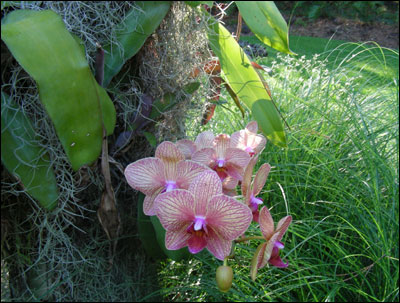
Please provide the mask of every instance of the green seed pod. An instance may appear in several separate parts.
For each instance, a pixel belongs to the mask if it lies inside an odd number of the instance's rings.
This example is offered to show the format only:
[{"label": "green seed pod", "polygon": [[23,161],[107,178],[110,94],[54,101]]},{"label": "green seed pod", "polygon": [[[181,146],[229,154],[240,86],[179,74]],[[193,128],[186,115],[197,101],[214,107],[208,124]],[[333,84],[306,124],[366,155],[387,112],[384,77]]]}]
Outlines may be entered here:
[{"label": "green seed pod", "polygon": [[217,268],[216,275],[216,280],[218,288],[223,292],[226,292],[231,288],[233,279],[233,271],[231,267],[229,266],[222,265]]}]

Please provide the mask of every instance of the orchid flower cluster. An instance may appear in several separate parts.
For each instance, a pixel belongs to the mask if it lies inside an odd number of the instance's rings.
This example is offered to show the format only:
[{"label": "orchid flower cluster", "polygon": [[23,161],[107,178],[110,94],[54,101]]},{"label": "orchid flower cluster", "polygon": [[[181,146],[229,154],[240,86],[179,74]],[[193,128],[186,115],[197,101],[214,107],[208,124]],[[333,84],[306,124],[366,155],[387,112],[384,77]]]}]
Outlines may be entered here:
[{"label": "orchid flower cluster", "polygon": [[[231,256],[232,242],[240,242],[252,239],[260,239],[265,240],[257,249],[252,261],[251,276],[254,280],[258,270],[268,263],[277,267],[287,267],[289,263],[284,263],[279,256],[279,252],[284,246],[281,240],[292,220],[291,216],[287,216],[280,220],[276,227],[267,207],[259,208],[263,201],[257,197],[264,186],[271,168],[269,164],[264,164],[259,168],[252,182],[253,170],[260,154],[266,144],[266,138],[258,133],[257,121],[252,121],[245,128],[230,135],[226,134],[215,135],[209,131],[201,132],[194,142],[186,139],[173,143],[166,140],[158,146],[153,157],[144,158],[128,165],[125,170],[125,176],[129,185],[144,194],[143,211],[148,216],[156,215],[166,231],[165,245],[168,250],[177,250],[187,246],[192,255],[206,249],[218,259],[225,262],[217,271],[217,283],[222,291],[227,291],[232,283],[232,271],[227,269],[227,259]],[[245,238],[243,235],[253,221],[259,223],[262,236]],[[240,184],[242,200],[236,191]]]}]

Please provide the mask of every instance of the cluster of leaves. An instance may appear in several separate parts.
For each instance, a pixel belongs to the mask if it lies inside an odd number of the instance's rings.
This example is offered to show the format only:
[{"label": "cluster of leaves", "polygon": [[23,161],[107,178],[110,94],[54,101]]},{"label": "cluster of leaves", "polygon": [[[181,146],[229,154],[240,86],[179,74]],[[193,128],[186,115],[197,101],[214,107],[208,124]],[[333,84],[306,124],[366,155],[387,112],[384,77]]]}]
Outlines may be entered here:
[{"label": "cluster of leaves", "polygon": [[[232,283],[231,270],[226,269],[226,263],[231,253],[233,241],[240,242],[252,239],[265,239],[256,250],[251,265],[251,276],[254,281],[258,270],[268,263],[278,267],[289,266],[280,259],[279,252],[284,246],[281,240],[292,220],[291,216],[287,216],[280,220],[276,227],[268,209],[264,206],[259,213],[259,205],[263,203],[257,196],[264,186],[270,170],[270,165],[265,163],[260,167],[252,181],[253,170],[260,154],[266,143],[266,139],[261,135],[257,134],[258,128],[257,122],[253,121],[248,124],[245,129],[238,131],[231,135],[225,134],[214,135],[210,130],[199,134],[194,142],[186,139],[174,143],[167,141],[160,144],[156,150],[155,157],[144,158],[128,165],[125,170],[125,176],[130,186],[146,195],[143,204],[143,211],[145,215],[157,217],[163,229],[154,223],[155,237],[147,231],[142,237],[147,242],[154,242],[154,238],[161,239],[158,243],[160,247],[165,247],[164,251],[171,250],[179,250],[187,246],[190,253],[196,254],[205,248],[218,259],[224,261],[224,266],[217,271],[217,283],[223,285],[219,288],[224,291],[228,290],[228,282]],[[262,235],[238,239],[249,227],[252,220],[260,224]],[[241,182],[242,204],[237,197],[237,184]],[[149,243],[148,247],[155,249],[158,245]],[[171,257],[181,257],[172,252]]]},{"label": "cluster of leaves", "polygon": [[[160,2],[137,2],[143,12],[138,19],[133,9],[118,26],[117,44],[122,46],[124,51],[120,52],[116,44],[105,45],[94,77],[85,58],[83,44],[79,39],[68,32],[60,17],[52,11],[15,10],[5,16],[2,21],[2,39],[12,54],[37,83],[41,102],[52,120],[61,143],[73,169],[77,170],[84,165],[92,164],[99,156],[103,145],[103,130],[107,136],[113,133],[116,120],[116,113],[113,103],[104,88],[119,71],[126,61],[137,53],[143,45],[146,39],[158,26],[169,10],[171,4],[168,0]],[[249,108],[266,136],[275,144],[286,147],[286,139],[280,119],[262,80],[241,48],[227,30],[214,19],[210,18],[208,35],[211,48],[218,57],[221,68],[221,76],[228,85],[239,107],[239,100]],[[41,165],[47,179],[54,179],[51,165],[47,160],[44,166],[38,151],[32,151],[32,136],[23,136],[24,144],[20,147],[23,156],[17,155],[11,144],[5,142],[2,152],[2,160],[9,171],[19,179],[25,188],[44,208],[51,210],[57,205],[57,188],[52,181],[46,191],[53,194],[51,200],[34,190],[34,184],[43,183],[41,177],[43,173],[32,173]],[[246,2],[245,6],[239,0],[237,4],[245,19],[258,37],[267,44],[281,51],[290,53],[286,23],[273,3]],[[154,99],[148,98],[141,116],[154,118],[157,114],[151,111]],[[13,124],[16,120],[7,123],[1,132],[10,134],[4,138],[12,138],[14,129],[21,127]],[[211,1],[188,1],[187,4],[208,14],[206,10],[198,5],[211,6]],[[142,120],[140,125],[134,125],[121,139],[123,145],[143,124]],[[13,108],[12,101],[4,92],[4,102],[8,102],[6,108]],[[172,101],[167,104],[158,102],[161,107],[167,107],[177,103]],[[2,119],[12,114],[5,109],[2,113]],[[151,142],[156,140],[148,134]],[[14,155],[11,160],[6,154]],[[2,3],[2,8],[10,3]],[[32,129],[28,124],[24,129]],[[131,30],[139,27],[141,31]]]}]

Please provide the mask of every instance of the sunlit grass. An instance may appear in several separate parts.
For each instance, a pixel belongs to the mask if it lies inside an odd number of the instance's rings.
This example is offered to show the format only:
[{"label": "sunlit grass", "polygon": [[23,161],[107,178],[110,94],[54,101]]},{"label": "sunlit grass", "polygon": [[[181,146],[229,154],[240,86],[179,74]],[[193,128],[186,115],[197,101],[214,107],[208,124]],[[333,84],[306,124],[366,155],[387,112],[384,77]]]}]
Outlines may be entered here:
[{"label": "sunlit grass", "polygon": [[[344,51],[349,45],[336,46],[317,57],[300,55],[295,58],[274,54],[257,62],[272,67],[271,77],[266,75],[276,103],[291,129],[286,129],[288,149],[280,149],[268,142],[258,165],[266,161],[273,166],[262,195],[265,205],[269,208],[275,221],[290,213],[294,220],[283,240],[285,247],[280,256],[291,264],[287,269],[280,269],[272,267],[261,269],[255,282],[251,280],[249,272],[250,261],[259,241],[237,245],[235,249],[236,257],[229,263],[233,268],[235,276],[232,289],[225,294],[218,291],[215,281],[215,269],[222,264],[205,250],[190,260],[179,262],[166,261],[160,266],[159,279],[165,300],[174,301],[397,301],[399,268],[398,264],[399,222],[398,168],[399,144],[398,53],[390,50],[383,50],[373,45],[352,45],[351,50]],[[244,127],[251,118],[248,113],[244,120],[227,95],[221,97],[229,103],[217,107],[213,118],[207,126],[190,129],[194,133],[208,129],[216,133],[232,133]],[[253,223],[247,234],[261,234]]]}]

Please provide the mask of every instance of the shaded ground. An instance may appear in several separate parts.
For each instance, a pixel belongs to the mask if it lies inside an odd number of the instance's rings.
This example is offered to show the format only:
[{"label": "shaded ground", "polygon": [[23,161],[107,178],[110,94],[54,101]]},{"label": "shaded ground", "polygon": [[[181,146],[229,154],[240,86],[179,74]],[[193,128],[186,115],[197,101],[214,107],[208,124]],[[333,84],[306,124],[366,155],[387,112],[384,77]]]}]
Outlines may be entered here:
[{"label": "shaded ground", "polygon": [[[360,42],[373,41],[377,42],[380,46],[385,47],[399,49],[399,25],[390,25],[382,23],[370,23],[338,17],[332,20],[327,18],[319,19],[314,22],[304,22],[301,17],[297,18],[293,16],[289,28],[289,35],[300,36],[318,37],[323,38],[348,41],[353,42]],[[224,21],[231,32],[236,32],[237,15],[236,13],[226,17],[225,16]],[[242,35],[252,35],[251,31],[248,28],[243,20]],[[285,20],[289,23],[289,16],[284,16]]]}]

